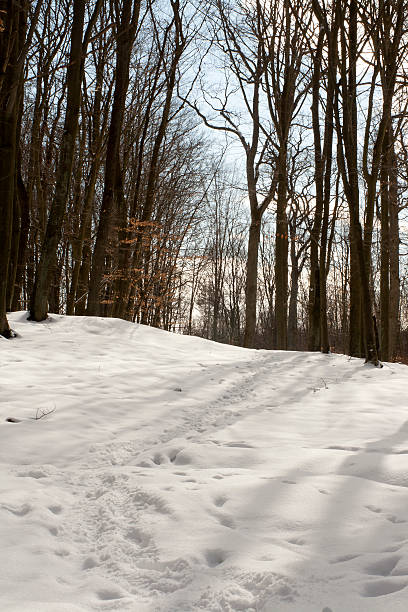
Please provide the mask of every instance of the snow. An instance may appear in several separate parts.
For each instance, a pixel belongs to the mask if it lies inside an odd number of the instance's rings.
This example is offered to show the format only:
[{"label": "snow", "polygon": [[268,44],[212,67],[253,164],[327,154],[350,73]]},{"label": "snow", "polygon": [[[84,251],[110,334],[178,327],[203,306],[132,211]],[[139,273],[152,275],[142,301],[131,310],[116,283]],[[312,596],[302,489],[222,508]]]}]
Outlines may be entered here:
[{"label": "snow", "polygon": [[248,612],[405,612],[408,608],[408,368],[388,363],[380,370],[340,355],[248,350],[178,335],[113,319],[52,316],[42,324],[27,322],[25,313],[14,313],[9,320],[20,337],[12,341],[0,340],[0,609],[4,612],[75,612],[106,610],[141,612],[243,611]]}]

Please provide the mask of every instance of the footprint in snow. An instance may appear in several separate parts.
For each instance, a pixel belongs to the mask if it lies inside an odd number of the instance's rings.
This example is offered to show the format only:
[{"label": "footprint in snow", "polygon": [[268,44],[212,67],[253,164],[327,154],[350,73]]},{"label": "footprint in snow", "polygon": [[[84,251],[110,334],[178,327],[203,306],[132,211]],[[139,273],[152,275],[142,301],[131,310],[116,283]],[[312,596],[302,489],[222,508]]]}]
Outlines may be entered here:
[{"label": "footprint in snow", "polygon": [[22,517],[27,515],[32,509],[32,507],[28,504],[23,504],[22,506],[18,508],[6,505],[2,505],[1,508],[5,510],[16,516]]},{"label": "footprint in snow", "polygon": [[218,520],[219,524],[230,529],[235,529],[236,527],[234,521],[229,517],[220,513],[221,514],[215,515]]},{"label": "footprint in snow", "polygon": [[220,549],[214,549],[212,550],[207,550],[204,555],[208,566],[211,567],[216,567],[224,562],[227,557],[227,556],[226,552]]},{"label": "footprint in snow", "polygon": [[367,574],[372,575],[384,576],[389,576],[399,562],[401,558],[400,556],[395,556],[383,558],[376,561],[367,566],[366,569]]},{"label": "footprint in snow", "polygon": [[382,512],[382,508],[372,505],[367,505],[364,507],[374,513],[378,513],[377,514]]},{"label": "footprint in snow", "polygon": [[218,496],[214,501],[215,506],[220,507],[222,507],[228,500],[229,499],[225,496]]},{"label": "footprint in snow", "polygon": [[325,448],[327,450],[338,450],[348,452],[357,452],[362,450],[362,448],[357,446],[350,446],[336,445],[332,445]]},{"label": "footprint in snow", "polygon": [[401,590],[405,588],[408,584],[407,580],[395,579],[388,579],[384,578],[386,579],[373,581],[366,584],[362,592],[362,596],[367,597],[379,597],[393,593]]},{"label": "footprint in snow", "polygon": [[87,557],[84,561],[82,565],[82,569],[85,570],[83,571],[91,569],[98,566],[99,564],[97,560],[95,558],[91,557]]},{"label": "footprint in snow", "polygon": [[227,443],[223,446],[227,447],[236,448],[254,448],[253,446],[245,442],[229,442],[231,443]]},{"label": "footprint in snow", "polygon": [[357,554],[348,554],[347,555],[339,556],[329,562],[332,564],[334,564],[343,563],[357,558],[361,555]]},{"label": "footprint in snow", "polygon": [[21,477],[28,477],[36,479],[39,479],[47,477],[47,474],[40,470],[31,470],[31,471],[24,473],[19,473],[18,476]]},{"label": "footprint in snow", "polygon": [[299,537],[295,537],[287,540],[287,542],[298,546],[302,546],[306,544],[306,541],[303,539]]},{"label": "footprint in snow", "polygon": [[97,594],[100,600],[105,600],[103,601],[111,600],[120,599],[124,596],[117,590],[111,589],[103,589],[99,591],[98,590]]},{"label": "footprint in snow", "polygon": [[394,515],[389,515],[386,517],[388,521],[394,524],[397,524],[406,523],[406,520],[399,518]]},{"label": "footprint in snow", "polygon": [[391,553],[396,552],[400,550],[401,546],[397,545],[393,546],[391,546],[381,550],[380,552],[385,553]]}]

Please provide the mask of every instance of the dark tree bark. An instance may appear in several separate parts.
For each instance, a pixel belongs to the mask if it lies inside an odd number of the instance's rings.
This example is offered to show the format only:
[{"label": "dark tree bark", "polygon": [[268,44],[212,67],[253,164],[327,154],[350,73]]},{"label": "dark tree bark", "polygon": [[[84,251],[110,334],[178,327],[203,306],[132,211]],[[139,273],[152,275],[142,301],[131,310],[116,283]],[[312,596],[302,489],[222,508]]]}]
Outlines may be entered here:
[{"label": "dark tree bark", "polygon": [[[23,68],[33,31],[37,20],[41,2],[38,2],[32,17],[31,25],[26,40],[28,4],[24,3],[10,2],[6,0],[0,0],[0,56],[2,63],[2,69],[0,73],[0,201],[2,209],[2,216],[0,226],[0,334],[8,338],[12,336],[7,319],[7,299],[13,296],[15,272],[11,270],[12,244],[13,227],[20,231],[20,212],[16,195],[16,183],[17,142],[23,80]],[[18,243],[16,240],[13,252],[16,258],[18,253]]]},{"label": "dark tree bark", "polygon": [[74,0],[73,7],[73,19],[71,33],[71,42],[69,62],[66,79],[67,97],[64,128],[57,167],[55,192],[47,224],[46,231],[41,250],[41,255],[36,274],[30,308],[30,319],[36,321],[45,320],[48,314],[48,298],[51,284],[57,264],[57,250],[61,235],[63,221],[68,201],[79,116],[81,95],[81,83],[83,78],[85,57],[91,32],[102,4],[102,0],[98,0],[83,39],[83,35],[86,0]]},{"label": "dark tree bark", "polygon": [[390,263],[389,280],[390,291],[389,302],[389,315],[390,319],[389,332],[389,351],[390,359],[394,361],[399,353],[400,319],[400,300],[399,247],[400,242],[399,229],[399,209],[397,179],[397,161],[395,151],[395,143],[393,139],[389,154],[390,171],[389,174],[389,234],[390,238],[389,245],[389,259]]},{"label": "dark tree bark", "polygon": [[324,30],[322,26],[313,59],[312,94],[312,120],[314,140],[315,179],[316,203],[313,224],[311,234],[310,257],[309,307],[308,336],[308,351],[319,351],[321,346],[320,329],[320,277],[319,254],[319,242],[321,230],[323,207],[323,164],[321,148],[320,120],[319,116],[320,96],[321,67],[324,38]]},{"label": "dark tree bark", "polygon": [[[314,58],[312,117],[314,138],[315,156],[316,211],[312,232],[311,255],[311,270],[309,294],[310,303],[309,308],[309,333],[308,346],[309,350],[320,350],[327,354],[330,349],[327,314],[328,232],[330,211],[333,140],[334,92],[336,84],[338,30],[339,26],[339,15],[334,5],[332,6],[331,15],[325,14],[317,3],[313,2],[314,11],[320,22],[320,29],[316,52]],[[327,48],[327,77],[323,149],[321,143],[319,109],[322,53],[324,42]]]},{"label": "dark tree bark", "polygon": [[[350,335],[351,343],[357,340],[352,336],[353,328],[352,308],[362,313],[362,328],[366,361],[379,366],[374,326],[372,300],[370,288],[370,281],[365,254],[362,229],[359,216],[359,209],[360,199],[358,179],[357,132],[357,101],[356,72],[358,56],[357,27],[357,0],[348,0],[348,14],[342,12],[340,16],[341,30],[341,55],[340,59],[343,114],[342,124],[340,118],[338,92],[336,92],[336,101],[335,114],[339,145],[338,150],[338,162],[341,170],[345,192],[349,207],[351,230],[351,277],[356,279],[355,290],[358,298],[356,276],[358,275],[360,304],[352,303],[353,295],[353,286],[351,286]],[[339,1],[337,6],[340,11]]]},{"label": "dark tree bark", "polygon": [[129,69],[131,54],[136,34],[140,9],[141,0],[124,0],[122,6],[115,0],[114,4],[116,18],[118,22],[116,34],[117,47],[116,52],[115,85],[112,110],[108,135],[104,181],[104,189],[98,229],[92,258],[87,309],[87,315],[99,316],[101,295],[105,270],[105,254],[108,247],[111,228],[117,198],[115,193],[121,173],[120,148],[121,133],[125,109],[126,98],[129,82]]}]

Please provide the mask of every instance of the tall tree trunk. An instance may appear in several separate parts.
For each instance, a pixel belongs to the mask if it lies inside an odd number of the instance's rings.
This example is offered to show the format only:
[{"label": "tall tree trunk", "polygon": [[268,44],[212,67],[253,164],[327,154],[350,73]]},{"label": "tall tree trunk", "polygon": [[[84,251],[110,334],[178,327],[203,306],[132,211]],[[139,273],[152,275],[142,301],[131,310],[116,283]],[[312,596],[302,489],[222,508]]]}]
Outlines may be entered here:
[{"label": "tall tree trunk", "polygon": [[389,340],[389,345],[390,359],[394,360],[399,352],[399,342],[400,322],[399,317],[400,295],[399,260],[399,209],[397,183],[397,176],[398,172],[394,138],[392,141],[390,151],[389,199],[389,233],[390,237],[389,246],[390,274],[390,289],[389,312],[390,321]]},{"label": "tall tree trunk", "polygon": [[246,277],[245,298],[245,302],[246,306],[245,317],[244,347],[250,348],[254,346],[256,323],[257,282],[258,276],[258,257],[260,238],[261,220],[253,213],[251,224],[249,230]]},{"label": "tall tree trunk", "polygon": [[[64,127],[56,173],[56,179],[55,192],[49,215],[45,234],[41,249],[41,255],[36,274],[32,298],[30,306],[30,320],[41,321],[47,318],[48,310],[48,298],[51,284],[57,263],[57,249],[61,236],[62,226],[69,194],[80,107],[81,89],[85,56],[88,40],[82,40],[84,23],[86,0],[74,0],[73,7],[73,20],[72,25],[70,54],[66,80],[67,88],[67,97]],[[101,2],[97,2],[95,11],[100,10]],[[85,36],[89,39],[90,26]],[[91,20],[96,21],[97,11]]]},{"label": "tall tree trunk", "polygon": [[291,262],[291,284],[289,304],[288,329],[288,350],[297,350],[297,338],[298,334],[297,323],[297,307],[299,288],[299,277],[300,275],[298,258],[296,254],[296,243],[294,239],[292,239],[290,248]]},{"label": "tall tree trunk", "polygon": [[[349,207],[351,231],[351,276],[350,299],[350,345],[355,345],[357,340],[353,335],[358,313],[361,310],[364,344],[366,361],[375,365],[379,364],[376,344],[369,273],[365,255],[362,230],[359,217],[359,207],[360,203],[358,178],[357,131],[356,71],[358,58],[357,43],[357,0],[349,0],[348,20],[342,15],[341,23],[345,24],[341,30],[341,80],[343,111],[343,124],[340,123],[338,92],[336,92],[336,120],[338,136],[338,161],[341,169],[345,191]],[[344,154],[342,144],[344,142]]]},{"label": "tall tree trunk", "polygon": [[390,242],[389,203],[390,155],[390,134],[388,129],[383,142],[382,160],[380,176],[381,192],[381,216],[380,214],[381,228],[380,263],[380,351],[381,359],[385,361],[390,361],[390,314],[389,310],[390,302]]},{"label": "tall tree trunk", "polygon": [[12,215],[17,212],[15,205],[18,201],[15,196],[16,176],[17,141],[22,83],[24,56],[24,44],[26,35],[28,6],[5,0],[0,0],[0,15],[1,21],[0,44],[0,55],[2,63],[2,70],[0,76],[0,200],[2,208],[2,216],[0,228],[0,334],[9,339],[12,335],[7,318],[7,299],[12,295],[11,284],[14,284],[14,274],[10,275],[13,225],[20,227],[20,220]]},{"label": "tall tree trunk", "polygon": [[319,242],[321,229],[323,206],[323,162],[321,148],[320,119],[319,107],[320,105],[320,87],[321,71],[322,51],[324,39],[323,36],[324,31],[321,29],[313,61],[312,94],[312,119],[314,142],[315,181],[316,201],[314,219],[311,233],[310,260],[309,298],[308,317],[308,351],[319,351],[321,346],[320,331],[320,314],[321,310],[320,303],[320,277],[319,254]]},{"label": "tall tree trunk", "polygon": [[21,175],[21,168],[18,166],[17,187],[17,195],[19,203],[19,209],[21,213],[20,238],[19,243],[19,248],[17,260],[17,266],[15,278],[15,288],[11,303],[11,310],[14,311],[24,307],[21,301],[21,295],[23,287],[28,250],[28,239],[30,224],[29,201],[28,195]]},{"label": "tall tree trunk", "polygon": [[281,148],[279,159],[277,204],[276,223],[275,252],[275,333],[276,337],[275,342],[275,348],[279,350],[287,350],[287,318],[288,296],[288,221],[286,207],[287,209],[287,142]]},{"label": "tall tree trunk", "polygon": [[105,270],[105,254],[108,247],[112,222],[115,211],[115,189],[120,171],[120,144],[127,92],[129,83],[129,69],[131,54],[135,38],[140,8],[140,0],[124,0],[120,8],[119,3],[115,1],[117,19],[120,19],[117,29],[116,39],[117,43],[115,75],[115,86],[112,110],[107,143],[103,196],[98,228],[92,259],[87,309],[87,314],[97,316],[100,312],[100,300]]}]

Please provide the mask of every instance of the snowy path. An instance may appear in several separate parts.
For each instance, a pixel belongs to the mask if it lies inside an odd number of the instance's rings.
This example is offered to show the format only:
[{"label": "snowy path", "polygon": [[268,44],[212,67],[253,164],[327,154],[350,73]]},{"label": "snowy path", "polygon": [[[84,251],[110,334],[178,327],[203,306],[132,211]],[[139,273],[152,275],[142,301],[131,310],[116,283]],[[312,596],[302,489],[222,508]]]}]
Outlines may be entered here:
[{"label": "snowy path", "polygon": [[[405,612],[408,608],[408,474],[407,367],[387,364],[379,371],[343,356],[243,350],[132,325],[122,321],[56,317],[41,326],[26,322],[24,315],[13,315],[13,325],[22,337],[14,342],[0,342],[0,433],[1,437],[0,524],[0,609],[9,612],[72,612],[80,610],[117,610],[141,612],[223,611],[274,612]],[[39,421],[32,420],[37,410],[56,410]],[[6,423],[8,416],[22,421]]]}]

